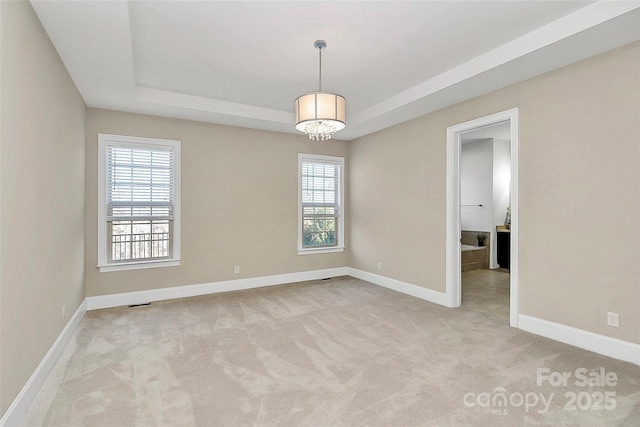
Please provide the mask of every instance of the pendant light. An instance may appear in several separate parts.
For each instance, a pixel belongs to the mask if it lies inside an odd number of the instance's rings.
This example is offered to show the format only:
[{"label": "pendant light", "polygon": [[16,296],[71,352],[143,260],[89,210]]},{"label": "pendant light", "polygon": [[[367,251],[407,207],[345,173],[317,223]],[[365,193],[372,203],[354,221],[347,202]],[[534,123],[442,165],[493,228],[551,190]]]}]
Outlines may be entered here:
[{"label": "pendant light", "polygon": [[331,93],[322,92],[322,49],[328,45],[325,40],[318,40],[314,42],[314,47],[319,50],[319,90],[296,98],[294,106],[295,110],[296,129],[308,135],[309,139],[316,141],[323,141],[331,139],[333,134],[345,128],[345,122],[346,102],[343,96]]}]

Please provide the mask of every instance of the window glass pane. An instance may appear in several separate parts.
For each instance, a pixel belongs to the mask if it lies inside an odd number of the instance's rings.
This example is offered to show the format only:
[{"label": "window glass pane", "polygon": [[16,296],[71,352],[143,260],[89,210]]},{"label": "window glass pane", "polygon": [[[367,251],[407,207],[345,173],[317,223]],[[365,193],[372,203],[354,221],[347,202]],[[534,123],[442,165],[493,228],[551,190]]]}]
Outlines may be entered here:
[{"label": "window glass pane", "polygon": [[336,239],[335,222],[336,224],[335,218],[305,218],[303,221],[303,247],[311,247],[334,246],[337,244]]},{"label": "window glass pane", "polygon": [[170,246],[170,220],[150,220],[148,221],[114,221],[110,222],[112,241],[112,251],[112,261],[135,260],[168,257]]}]

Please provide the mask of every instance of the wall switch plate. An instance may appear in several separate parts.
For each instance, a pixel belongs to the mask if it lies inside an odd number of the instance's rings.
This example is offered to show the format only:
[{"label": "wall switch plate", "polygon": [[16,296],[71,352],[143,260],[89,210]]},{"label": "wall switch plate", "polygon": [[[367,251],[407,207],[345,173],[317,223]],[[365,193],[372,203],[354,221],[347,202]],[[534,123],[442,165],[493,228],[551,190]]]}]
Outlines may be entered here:
[{"label": "wall switch plate", "polygon": [[66,319],[66,305],[63,305],[62,308],[62,318],[63,320]]},{"label": "wall switch plate", "polygon": [[607,325],[613,327],[619,327],[619,315],[618,313],[608,312],[607,315]]},{"label": "wall switch plate", "polygon": [[234,273],[237,274],[240,272],[240,266],[238,265],[237,264],[234,268]]},{"label": "wall switch plate", "polygon": [[377,265],[377,269],[380,270],[382,269],[382,265],[381,262],[378,262]]}]

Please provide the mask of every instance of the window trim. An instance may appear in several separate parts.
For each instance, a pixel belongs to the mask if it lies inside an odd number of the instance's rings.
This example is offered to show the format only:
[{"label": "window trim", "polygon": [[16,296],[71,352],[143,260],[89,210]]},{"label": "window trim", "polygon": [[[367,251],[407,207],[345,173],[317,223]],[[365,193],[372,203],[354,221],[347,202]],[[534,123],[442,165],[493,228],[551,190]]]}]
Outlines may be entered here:
[{"label": "window trim", "polygon": [[[298,255],[316,254],[323,253],[342,252],[345,248],[344,242],[345,220],[344,208],[345,186],[344,180],[345,170],[345,161],[344,157],[322,155],[314,154],[298,153],[298,220],[297,245]],[[303,220],[302,197],[302,163],[306,161],[331,163],[339,165],[339,173],[338,200],[339,200],[337,224],[338,231],[337,236],[338,241],[336,246],[305,248],[303,246]]]},{"label": "window trim", "polygon": [[[98,258],[97,267],[100,272],[106,272],[163,267],[179,266],[181,262],[180,254],[181,194],[180,180],[181,176],[181,141],[107,134],[98,134],[98,243]],[[110,262],[108,253],[106,209],[106,152],[109,144],[133,146],[144,148],[161,147],[165,149],[169,147],[174,151],[174,197],[172,233],[171,240],[172,256],[168,258]]]}]

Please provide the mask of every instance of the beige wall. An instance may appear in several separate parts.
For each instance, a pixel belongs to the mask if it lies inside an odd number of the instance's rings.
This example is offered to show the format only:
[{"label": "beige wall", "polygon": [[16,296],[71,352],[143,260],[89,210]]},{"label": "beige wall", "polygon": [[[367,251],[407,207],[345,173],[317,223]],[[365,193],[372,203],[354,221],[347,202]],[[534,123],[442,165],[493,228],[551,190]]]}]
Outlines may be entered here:
[{"label": "beige wall", "polygon": [[[212,282],[347,266],[347,252],[301,256],[297,254],[297,157],[299,152],[346,156],[348,143],[336,140],[320,144],[311,142],[303,135],[293,135],[96,109],[87,109],[86,162],[87,166],[86,223],[86,279],[88,296]],[[117,272],[99,273],[97,267],[97,133],[106,133],[180,140],[182,160],[182,209],[181,266]],[[234,265],[240,265],[240,274],[234,274]]]},{"label": "beige wall", "polygon": [[[0,264],[0,352],[1,356],[0,413],[4,413],[45,355],[84,298],[84,173],[85,105],[29,3],[25,2],[1,2],[1,103],[2,125],[0,137],[1,162],[0,175],[0,229],[2,258]],[[62,319],[62,305],[67,307],[67,319]]]},{"label": "beige wall", "polygon": [[[640,43],[636,43],[581,62],[350,142],[350,237],[352,252],[350,266],[375,273],[377,262],[381,262],[383,275],[439,291],[445,292],[445,233],[446,127],[519,106],[520,158],[519,166],[520,224],[519,273],[520,313],[640,344],[640,121]],[[620,313],[620,328],[606,326],[606,311]]]},{"label": "beige wall", "polygon": [[[446,148],[444,144],[446,122],[446,115],[427,120],[421,119],[381,131],[350,142],[349,192],[351,257],[350,266],[442,292],[445,291],[444,267],[445,263],[445,166]],[[382,270],[377,270],[377,262],[382,263]]]}]

